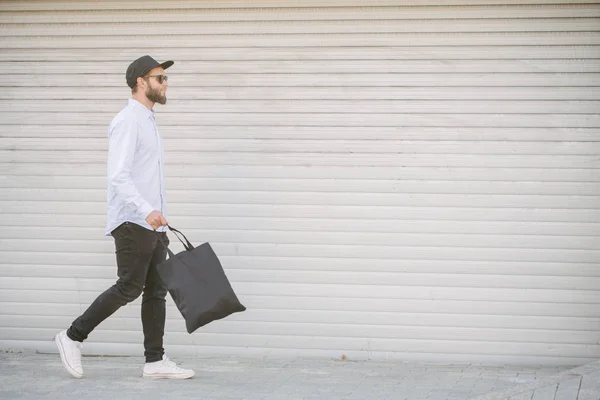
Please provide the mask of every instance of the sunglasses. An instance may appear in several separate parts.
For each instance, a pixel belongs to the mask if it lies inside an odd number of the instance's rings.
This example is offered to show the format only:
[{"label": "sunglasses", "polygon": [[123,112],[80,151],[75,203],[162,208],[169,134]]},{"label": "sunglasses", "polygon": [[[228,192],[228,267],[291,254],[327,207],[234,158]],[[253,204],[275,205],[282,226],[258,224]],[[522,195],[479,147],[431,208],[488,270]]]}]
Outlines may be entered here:
[{"label": "sunglasses", "polygon": [[156,77],[159,83],[160,84],[161,84],[168,81],[168,76],[166,75],[150,75],[150,76],[143,77],[145,78]]}]

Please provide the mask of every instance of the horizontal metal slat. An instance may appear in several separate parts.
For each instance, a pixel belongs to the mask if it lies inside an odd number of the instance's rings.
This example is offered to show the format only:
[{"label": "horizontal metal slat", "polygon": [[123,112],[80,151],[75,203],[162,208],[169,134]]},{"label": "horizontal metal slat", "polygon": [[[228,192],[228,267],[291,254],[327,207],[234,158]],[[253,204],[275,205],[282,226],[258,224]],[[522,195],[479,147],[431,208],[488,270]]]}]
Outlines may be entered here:
[{"label": "horizontal metal slat", "polygon": [[[600,345],[565,344],[523,343],[459,340],[460,341],[441,340],[374,338],[335,337],[317,336],[312,333],[305,336],[295,335],[238,335],[221,333],[217,334],[202,334],[202,346],[226,346],[244,348],[252,347],[264,349],[274,348],[297,349],[314,349],[332,351],[332,349],[345,354],[351,351],[363,351],[367,347],[371,351],[393,352],[418,353],[448,353],[448,349],[452,349],[454,354],[464,354],[487,355],[488,359],[490,355],[553,356],[568,354],[572,357],[597,357],[600,353]],[[20,328],[0,328],[0,336],[5,340],[40,340],[56,334],[56,329],[32,328],[24,331]],[[141,337],[141,331],[124,331],[116,330],[96,333],[96,343],[135,343],[139,345]],[[183,331],[170,333],[170,339],[179,344],[186,344],[188,349],[195,344],[194,336]]]},{"label": "horizontal metal slat", "polygon": [[128,10],[82,11],[65,11],[50,13],[29,12],[25,11],[13,12],[8,11],[0,15],[0,23],[4,24],[87,23],[134,23],[142,21],[149,22],[169,22],[174,23],[212,21],[323,20],[361,20],[392,19],[401,20],[424,19],[462,19],[535,18],[596,17],[600,16],[600,8],[593,4],[559,4],[542,7],[531,5],[477,5],[469,6],[451,5],[446,7],[430,6],[411,7],[407,6],[389,6],[379,7],[377,3],[369,7],[354,7],[350,6],[332,7],[285,7],[282,3],[282,7],[266,8],[259,8],[186,10],[178,8],[158,11],[150,9],[140,9],[133,13]]},{"label": "horizontal metal slat", "polygon": [[[600,273],[595,263],[557,262],[493,261],[488,260],[476,261],[454,260],[415,260],[368,258],[318,257],[304,257],[300,258],[290,257],[224,255],[219,252],[219,258],[227,271],[256,271],[317,271],[362,272],[366,271],[402,274],[454,274],[458,276],[462,274],[518,276],[537,276],[558,278],[563,277],[600,277]],[[35,264],[21,262],[9,264],[0,264],[0,269],[5,276],[9,277],[63,278],[84,277],[90,279],[110,279],[114,277],[116,264],[112,254],[103,255],[97,254],[95,258],[78,259],[76,258],[66,259],[63,254],[58,254],[63,262],[59,265],[54,258]],[[182,251],[183,247],[176,240],[170,246],[174,252]],[[188,230],[188,226],[178,223],[178,228]],[[576,289],[579,287],[564,287],[568,289]],[[7,253],[14,258],[14,254]]]},{"label": "horizontal metal slat", "polygon": [[[520,155],[490,154],[486,156],[470,154],[446,154],[443,158],[436,154],[379,154],[376,158],[371,154],[333,153],[261,153],[260,157],[256,157],[256,152],[216,153],[218,152],[203,153],[201,158],[196,153],[176,152],[169,152],[165,158],[167,165],[178,164],[180,168],[202,165],[247,165],[304,166],[308,164],[312,166],[347,166],[357,167],[361,166],[380,167],[445,167],[536,168],[558,168],[597,169],[600,163],[597,157],[585,155],[564,155],[558,158],[554,155],[538,155],[534,157],[526,154]],[[0,158],[6,162],[47,164],[58,163],[106,163],[106,152],[92,151],[58,151],[0,150]]]},{"label": "horizontal metal slat", "polygon": [[[291,60],[280,61],[266,60],[259,61],[237,60],[178,62],[171,78],[175,78],[182,74],[244,74],[299,73],[304,74],[395,73],[522,73],[597,72],[600,68],[600,59],[507,59],[505,60],[448,60],[442,63],[431,60]],[[68,61],[35,62],[27,61],[0,61],[0,69],[16,71],[20,74],[52,75],[57,74],[99,74],[109,76],[113,74],[123,74],[128,64],[122,61],[108,61],[100,64],[96,62]]]},{"label": "horizontal metal slat", "polygon": [[[313,245],[326,246],[364,246],[370,258],[377,258],[375,251],[378,246],[382,246],[397,250],[408,247],[449,248],[458,252],[468,252],[472,249],[546,249],[585,251],[587,256],[600,255],[600,240],[595,236],[537,235],[447,234],[426,233],[366,232],[285,231],[245,230],[228,230],[194,229],[188,231],[191,237],[204,237],[206,241],[216,242],[278,245],[283,244],[305,245],[309,247]],[[50,240],[47,228],[33,227],[22,227],[8,239],[4,233],[0,237],[0,242],[6,251],[32,251],[47,252],[51,251],[66,252],[71,248],[77,253],[88,251],[94,253],[113,250],[113,246],[107,241],[97,241],[99,228],[57,228]]]},{"label": "horizontal metal slat", "polygon": [[[392,154],[430,154],[475,155],[499,154],[522,155],[528,154],[543,155],[594,155],[600,152],[600,142],[553,141],[547,142],[525,141],[488,141],[480,142],[476,140],[468,141],[428,140],[393,140],[355,139],[351,140],[333,139],[215,139],[172,139],[165,140],[163,147],[167,153],[181,155],[188,153],[225,153],[229,152],[273,154],[288,153],[296,154],[307,153],[329,153],[336,155],[347,153],[359,155]],[[0,151],[43,151],[52,152],[56,151],[95,152],[94,157],[105,157],[108,146],[108,139],[83,138],[4,138],[0,140]]]},{"label": "horizontal metal slat", "polygon": [[[222,125],[216,126],[199,125],[177,126],[165,124],[161,117],[158,128],[166,143],[180,139],[202,141],[210,139],[241,139],[286,140],[302,138],[306,140],[397,140],[477,142],[538,142],[541,147],[549,142],[585,143],[598,141],[600,134],[600,128],[582,128],[488,127],[484,129],[473,127],[411,127],[407,126],[385,127],[346,126],[342,127],[330,126],[233,126]],[[0,137],[3,143],[8,143],[13,139],[22,140],[28,138],[46,139],[50,138],[78,140],[101,140],[100,148],[107,146],[108,127],[112,116],[107,115],[106,124],[88,125],[84,128],[80,125],[0,125]],[[14,164],[14,168],[23,168]],[[178,171],[184,175],[187,171]]]},{"label": "horizontal metal slat", "polygon": [[[101,3],[84,3],[68,1],[55,1],[50,5],[44,1],[36,0],[25,2],[10,0],[4,0],[0,6],[0,10],[15,11],[35,10],[39,11],[80,10],[143,10],[154,9],[158,10],[173,9],[171,5],[159,0],[148,0],[142,4],[135,1],[105,0]],[[200,10],[205,9],[237,9],[281,7],[290,8],[289,4],[280,0],[255,0],[251,3],[244,0],[205,0],[201,2],[193,0],[179,0],[177,4],[178,8],[187,10],[194,9]],[[412,6],[439,6],[444,7],[465,5],[472,6],[506,5],[510,4],[523,5],[523,0],[479,0],[475,3],[471,0],[378,0],[377,7]],[[373,7],[373,2],[368,0],[321,0],[305,0],[302,7],[334,7],[338,8],[345,7]],[[538,4],[542,5],[555,4],[564,4],[565,0],[528,0],[528,4]],[[578,0],[578,3],[584,4],[588,3],[595,4],[597,0]]]},{"label": "horizontal metal slat", "polygon": [[[388,127],[453,127],[512,128],[516,127],[531,128],[600,128],[600,114],[510,114],[510,118],[503,114],[495,114],[491,109],[489,114],[408,113],[404,114],[394,113],[368,113],[364,114],[350,113],[203,113],[159,113],[158,120],[159,125],[187,126],[269,126],[342,127],[346,126],[367,128],[375,126]],[[74,125],[85,126],[85,129],[94,129],[94,126],[101,126],[102,131],[106,132],[107,123],[114,117],[116,113],[71,113],[65,112],[51,113],[38,112],[34,113],[19,112],[0,113],[0,119],[4,126],[15,125],[44,125],[51,121],[58,125]],[[0,125],[0,130],[10,129]]]},{"label": "horizontal metal slat", "polygon": [[[329,323],[333,324],[362,323],[366,324],[411,326],[458,327],[487,328],[495,327],[502,328],[511,328],[522,327],[528,329],[553,329],[558,331],[579,330],[595,330],[599,322],[597,318],[501,315],[454,314],[426,313],[382,312],[316,310],[296,310],[258,309],[252,306],[252,313],[257,321],[280,322]],[[4,317],[20,315],[24,318],[31,316],[49,315],[50,310],[54,316],[71,317],[80,311],[79,305],[65,304],[59,310],[53,304],[39,303],[22,303],[9,302],[0,304]],[[122,307],[114,318],[106,321],[119,321],[128,318],[139,319],[139,310],[135,307]],[[167,305],[167,319],[171,321],[181,321],[177,315],[178,311],[169,301]],[[253,321],[246,312],[232,317],[237,321]],[[254,299],[249,299],[252,304]]]},{"label": "horizontal metal slat", "polygon": [[[325,244],[327,245],[274,243],[250,243],[240,242],[239,237],[228,237],[226,242],[218,242],[204,236],[194,237],[190,235],[191,242],[202,242],[208,240],[219,255],[263,256],[276,257],[282,256],[301,259],[309,254],[313,257],[326,258],[392,259],[397,260],[430,260],[501,261],[513,261],[543,263],[547,262],[598,263],[598,250],[542,248],[538,249],[496,247],[492,248],[472,247],[442,247],[445,243],[434,243],[430,246],[366,246]],[[62,240],[55,243],[39,242],[40,248],[34,252],[21,242],[11,242],[11,247],[3,251],[3,260],[8,263],[27,264],[37,264],[46,262],[50,254],[55,263],[76,264],[95,264],[114,265],[114,247],[107,237],[105,243],[84,240],[85,248],[70,246]],[[103,236],[104,229],[97,228],[97,237]]]},{"label": "horizontal metal slat", "polygon": [[[468,316],[482,315],[486,318],[501,315],[531,317],[559,317],[596,318],[600,317],[596,307],[590,308],[588,304],[574,303],[554,303],[501,301],[501,302],[438,300],[381,299],[343,297],[339,298],[310,296],[289,296],[245,295],[242,300],[250,309],[299,310],[378,312],[444,314],[456,314]],[[17,290],[10,290],[2,289],[0,293],[0,302],[6,303],[39,304],[48,304],[55,308],[57,304],[66,305],[64,309],[73,304],[71,294],[57,291]],[[91,292],[83,291],[79,299],[82,304],[89,304],[98,296],[98,292]],[[116,312],[124,314],[124,309],[131,306],[127,306]],[[166,306],[171,306],[169,297]],[[136,301],[132,305],[139,306]],[[140,312],[135,308],[136,314]]]},{"label": "horizontal metal slat", "polygon": [[[198,169],[183,168],[178,164],[172,162],[164,172],[168,188],[172,186],[171,182],[175,179],[198,178],[262,178],[279,179],[293,177],[300,179],[333,179],[337,180],[356,179],[370,180],[375,179],[414,180],[513,182],[600,182],[600,177],[595,169],[557,168],[501,168],[409,167],[388,167],[350,166],[346,167],[324,166],[279,166],[275,168],[268,166],[226,165],[208,166]],[[84,177],[106,179],[106,162],[99,162],[94,164],[60,163],[47,164],[33,163],[0,163],[0,172],[5,180],[16,179],[21,176],[53,177],[78,179],[78,185],[85,185]]]},{"label": "horizontal metal slat", "polygon": [[[398,325],[394,326],[366,324],[344,324],[305,322],[286,323],[277,321],[256,323],[248,321],[228,320],[220,324],[207,326],[203,330],[203,335],[217,334],[260,335],[307,335],[316,333],[320,336],[345,338],[346,337],[363,337],[397,339],[412,339],[417,336],[422,340],[470,340],[514,342],[528,342],[558,344],[588,344],[594,336],[595,331],[555,330],[530,329],[449,327],[409,326]],[[36,317],[8,316],[0,315],[0,325],[9,328],[24,328],[28,329],[51,328],[59,330],[71,321],[66,317],[60,317],[40,316]],[[117,318],[108,319],[103,325],[103,329],[111,330],[136,331],[139,327],[139,318]]]},{"label": "horizontal metal slat", "polygon": [[258,21],[210,21],[166,23],[144,22],[117,24],[111,23],[107,30],[107,24],[91,23],[47,24],[0,24],[0,36],[5,37],[31,36],[33,37],[48,36],[82,37],[87,36],[114,36],[139,35],[142,29],[148,32],[168,31],[170,36],[200,34],[234,34],[238,35],[251,34],[312,33],[386,33],[409,32],[444,33],[459,32],[495,32],[518,31],[523,32],[572,31],[596,31],[600,22],[600,18],[539,18],[517,19],[475,19],[391,20],[376,20],[322,21],[315,20],[277,21],[266,20]]},{"label": "horizontal metal slat", "polygon": [[[428,87],[439,86],[445,87],[478,86],[494,87],[501,86],[600,86],[600,73],[575,73],[567,74],[545,73],[541,74],[509,73],[498,73],[494,74],[480,73],[465,74],[457,73],[422,74],[418,73],[382,73],[378,74],[179,74],[172,79],[170,85],[177,85],[180,81],[188,87],[245,87],[252,86],[269,87],[278,86],[291,87],[314,86],[328,87],[345,86],[365,86],[369,87],[390,86]],[[44,75],[12,74],[6,76],[2,83],[7,86],[22,87],[69,87],[80,86],[125,88],[124,74],[80,74],[76,75],[62,74]]]},{"label": "horizontal metal slat", "polygon": [[396,38],[393,43],[386,46],[370,40],[364,44],[351,46],[316,46],[299,45],[293,46],[249,47],[247,43],[242,43],[238,46],[218,47],[200,46],[197,35],[182,35],[174,46],[171,39],[163,36],[139,38],[133,37],[127,39],[96,36],[74,41],[69,38],[53,37],[3,37],[3,51],[0,55],[0,59],[7,61],[24,60],[47,60],[54,54],[58,54],[54,60],[67,58],[89,62],[90,61],[122,60],[127,65],[140,54],[152,53],[156,59],[171,59],[179,61],[242,60],[386,60],[409,59],[413,60],[484,59],[568,59],[599,58],[600,45],[547,45],[533,46],[527,41],[520,45],[493,45],[489,46],[473,45],[472,41],[465,43],[444,41],[443,37],[438,43],[413,40],[401,46]]},{"label": "horizontal metal slat", "polygon": [[[541,235],[591,236],[600,236],[600,223],[585,222],[497,221],[476,221],[455,219],[451,221],[435,220],[417,220],[388,218],[383,220],[340,218],[313,218],[244,216],[226,217],[197,216],[186,219],[176,219],[177,229],[194,229],[200,227],[204,229],[225,230],[315,231],[340,232],[377,232],[458,234]],[[45,233],[48,227],[56,226],[56,215],[48,214],[2,214],[5,227],[25,227],[38,228]],[[60,215],[62,228],[81,228],[104,227],[107,217],[99,210],[97,215]]]},{"label": "horizontal metal slat", "polygon": [[[596,209],[600,204],[598,195],[576,195],[570,194],[552,195],[484,194],[404,193],[358,193],[338,192],[334,193],[320,192],[277,192],[265,190],[261,191],[196,190],[195,190],[169,190],[169,195],[173,202],[183,202],[197,204],[245,204],[312,205],[396,206],[411,207],[419,206],[438,207],[448,206],[459,207],[479,207],[534,208],[538,207],[553,208],[573,208]],[[4,188],[0,194],[0,200],[17,201],[34,201],[42,198],[47,201],[88,202],[97,202],[106,199],[106,189],[60,189]]]},{"label": "horizontal metal slat", "polygon": [[[457,274],[448,272],[431,274],[421,273],[406,273],[375,271],[349,271],[279,270],[274,268],[258,269],[237,269],[227,266],[227,277],[233,282],[241,283],[302,284],[371,285],[375,287],[385,286],[410,287],[479,288],[512,289],[584,290],[596,290],[600,284],[600,276],[596,277],[585,276],[579,277],[531,275],[510,275],[500,272],[496,274]],[[25,276],[4,276],[0,284],[0,289],[51,290],[63,290],[70,291],[82,289],[82,279],[92,282],[100,281],[98,285],[111,285],[106,279],[113,279],[112,276],[93,277],[87,274],[83,277]],[[45,270],[51,270],[50,266]]]},{"label": "horizontal metal slat", "polygon": [[[567,208],[559,209],[539,206],[535,209],[495,207],[483,206],[452,207],[448,206],[435,207],[425,206],[408,207],[394,206],[367,206],[313,205],[244,204],[194,204],[178,202],[169,197],[169,217],[178,220],[203,216],[243,217],[312,218],[385,219],[456,221],[454,220],[486,221],[557,222],[600,222],[600,209],[579,209]],[[67,214],[74,215],[104,214],[106,210],[106,203],[104,199],[96,202],[74,202],[77,204],[61,201],[32,201],[20,200],[12,201],[4,200],[0,201],[2,212],[19,214],[26,213],[61,215]]]},{"label": "horizontal metal slat", "polygon": [[[526,181],[520,182],[460,181],[456,180],[438,181],[433,180],[385,179],[308,179],[296,177],[278,178],[208,178],[175,177],[165,180],[169,190],[218,191],[242,192],[247,191],[266,191],[274,193],[285,192],[306,192],[382,193],[413,193],[474,194],[560,195],[569,194],[600,196],[600,185],[596,182],[546,182]],[[0,189],[48,189],[67,190],[75,188],[80,189],[106,189],[107,179],[103,176],[85,178],[62,176],[46,177],[28,176],[0,177]]]},{"label": "horizontal metal slat", "polygon": [[[212,34],[202,35],[179,35],[176,48],[171,40],[158,35],[149,35],[152,42],[169,48],[150,46],[148,42],[131,35],[127,40],[136,46],[124,48],[122,43],[112,36],[104,37],[81,37],[70,45],[61,37],[52,38],[23,36],[18,39],[11,37],[2,38],[5,47],[0,55],[0,60],[11,61],[63,61],[67,59],[83,62],[98,61],[107,62],[107,60],[130,62],[142,53],[150,52],[160,59],[171,58],[182,61],[187,60],[204,60],[206,51],[210,54],[222,48],[252,48],[256,51],[266,48],[278,48],[285,53],[286,48],[310,47],[316,50],[323,47],[334,48],[347,48],[366,47],[364,51],[371,50],[373,46],[393,49],[399,46],[412,48],[415,54],[428,54],[419,50],[425,46],[447,58],[452,56],[432,46],[442,46],[449,47],[460,46],[453,51],[466,55],[479,52],[489,56],[491,51],[483,46],[501,46],[500,50],[508,46],[526,46],[532,50],[528,53],[522,51],[520,58],[564,58],[552,51],[555,46],[575,45],[570,53],[584,54],[577,47],[600,44],[600,33],[595,31],[576,32],[455,32],[451,35],[433,35],[421,32],[377,33],[333,33],[325,35],[316,33],[293,34],[265,34],[243,35]],[[182,51],[181,47],[201,48],[202,52]],[[112,47],[101,47],[104,41]],[[85,41],[87,47],[81,46],[80,41]]]},{"label": "horizontal metal slat", "polygon": [[[298,100],[174,100],[168,102],[169,106],[161,109],[161,113],[189,113],[193,112],[212,113],[362,113],[370,113],[376,114],[385,113],[461,113],[467,110],[472,114],[487,113],[524,114],[530,113],[581,114],[593,114],[600,110],[600,101],[570,101],[477,100],[445,101],[429,100],[425,101],[419,100],[314,100],[310,101]],[[8,113],[19,112],[54,112],[101,113],[112,112],[116,114],[124,106],[123,101],[97,102],[75,100],[47,101],[11,100],[0,100],[0,112]]]},{"label": "horizontal metal slat", "polygon": [[[307,100],[478,100],[510,100],[514,101],[525,100],[547,101],[556,100],[568,101],[600,100],[600,87],[595,86],[585,87],[551,87],[541,86],[519,87],[401,87],[372,87],[356,86],[334,87],[219,87],[188,88],[173,84],[169,89],[169,105],[178,102],[182,103],[192,100]],[[106,100],[121,104],[130,94],[129,88],[115,87],[65,87],[58,90],[52,87],[39,87],[34,91],[27,87],[9,87],[0,93],[0,100],[88,100],[92,98],[100,103]],[[46,129],[55,129],[54,126],[46,126]]]},{"label": "horizontal metal slat", "polygon": [[[482,288],[453,287],[409,286],[398,286],[394,285],[378,286],[376,290],[369,285],[320,284],[245,282],[238,282],[232,281],[232,285],[242,300],[247,295],[322,297],[326,298],[333,297],[332,293],[351,293],[353,298],[387,299],[440,300],[463,300],[470,301],[477,300],[486,302],[503,301],[507,299],[517,302],[525,302],[585,303],[590,307],[594,304],[600,303],[600,292],[591,290],[562,290],[540,289]],[[89,297],[93,298],[114,283],[115,279],[96,279],[92,280],[78,279],[76,292],[88,292]],[[1,289],[2,293],[15,291],[15,289]],[[39,289],[40,294],[51,291],[45,289]],[[62,289],[53,292],[70,292]]]}]

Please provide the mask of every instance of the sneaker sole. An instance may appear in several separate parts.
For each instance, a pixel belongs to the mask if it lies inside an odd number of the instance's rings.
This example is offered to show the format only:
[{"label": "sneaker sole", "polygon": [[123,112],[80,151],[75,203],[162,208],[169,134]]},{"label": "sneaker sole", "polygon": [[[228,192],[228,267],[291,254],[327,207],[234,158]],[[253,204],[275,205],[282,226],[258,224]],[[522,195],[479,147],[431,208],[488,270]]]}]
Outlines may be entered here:
[{"label": "sneaker sole", "polygon": [[78,379],[79,379],[83,378],[83,374],[81,374],[74,370],[66,361],[66,359],[64,353],[64,349],[61,343],[59,336],[59,334],[58,333],[55,337],[55,342],[58,348],[63,365],[68,372],[74,377]]},{"label": "sneaker sole", "polygon": [[170,374],[151,374],[143,373],[143,378],[152,379],[163,379],[182,380],[191,378],[195,376],[195,373],[187,374],[176,375]]}]

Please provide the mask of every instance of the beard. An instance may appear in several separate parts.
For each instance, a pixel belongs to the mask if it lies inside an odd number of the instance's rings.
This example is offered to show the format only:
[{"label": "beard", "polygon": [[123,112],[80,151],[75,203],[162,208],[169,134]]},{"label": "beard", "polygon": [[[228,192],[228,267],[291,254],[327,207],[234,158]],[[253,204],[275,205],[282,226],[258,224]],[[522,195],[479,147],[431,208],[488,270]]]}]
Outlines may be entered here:
[{"label": "beard", "polygon": [[145,95],[150,101],[164,105],[167,101],[166,94],[162,94],[160,93],[160,89],[156,89],[151,87],[147,87]]}]

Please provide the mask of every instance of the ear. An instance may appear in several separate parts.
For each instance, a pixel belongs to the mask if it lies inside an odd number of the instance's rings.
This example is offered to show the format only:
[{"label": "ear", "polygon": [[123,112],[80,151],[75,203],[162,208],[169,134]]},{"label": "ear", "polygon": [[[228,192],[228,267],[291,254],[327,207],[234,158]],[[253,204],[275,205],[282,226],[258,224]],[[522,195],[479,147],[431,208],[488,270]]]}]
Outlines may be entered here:
[{"label": "ear", "polygon": [[136,81],[138,87],[142,87],[142,84],[145,84],[145,80],[141,77],[138,77]]}]

